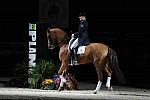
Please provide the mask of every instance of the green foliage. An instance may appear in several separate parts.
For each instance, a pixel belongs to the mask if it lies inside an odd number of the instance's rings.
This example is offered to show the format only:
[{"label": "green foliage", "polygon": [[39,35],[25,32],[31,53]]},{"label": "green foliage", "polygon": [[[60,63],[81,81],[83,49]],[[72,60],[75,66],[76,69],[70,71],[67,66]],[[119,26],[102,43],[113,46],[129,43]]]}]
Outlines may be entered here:
[{"label": "green foliage", "polygon": [[59,63],[57,62],[55,62],[51,60],[47,61],[49,60],[41,60],[43,59],[39,60],[39,62],[37,62],[36,66],[32,67],[33,68],[29,70],[29,76],[28,81],[30,88],[41,88],[41,84],[44,79],[47,79],[52,77],[58,70]]}]

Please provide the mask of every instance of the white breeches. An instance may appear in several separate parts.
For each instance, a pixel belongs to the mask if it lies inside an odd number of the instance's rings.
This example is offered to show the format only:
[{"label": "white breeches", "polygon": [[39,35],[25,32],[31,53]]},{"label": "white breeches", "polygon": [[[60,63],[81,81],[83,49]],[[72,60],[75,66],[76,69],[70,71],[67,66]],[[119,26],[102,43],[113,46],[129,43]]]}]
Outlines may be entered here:
[{"label": "white breeches", "polygon": [[78,37],[72,44],[70,47],[71,51],[74,47],[75,48],[79,45],[78,41]]}]

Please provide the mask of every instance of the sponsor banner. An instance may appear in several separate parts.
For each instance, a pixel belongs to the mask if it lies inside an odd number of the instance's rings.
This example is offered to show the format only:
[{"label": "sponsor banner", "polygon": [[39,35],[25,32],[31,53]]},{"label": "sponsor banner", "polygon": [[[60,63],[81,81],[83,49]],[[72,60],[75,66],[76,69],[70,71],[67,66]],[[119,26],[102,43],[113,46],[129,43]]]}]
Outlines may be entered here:
[{"label": "sponsor banner", "polygon": [[37,52],[36,48],[37,50],[36,45],[37,36],[36,32],[37,34],[36,29],[36,24],[29,23],[29,57],[28,55],[29,59],[29,63],[28,61],[29,65],[30,69],[31,68],[35,66],[36,64],[36,50]]}]

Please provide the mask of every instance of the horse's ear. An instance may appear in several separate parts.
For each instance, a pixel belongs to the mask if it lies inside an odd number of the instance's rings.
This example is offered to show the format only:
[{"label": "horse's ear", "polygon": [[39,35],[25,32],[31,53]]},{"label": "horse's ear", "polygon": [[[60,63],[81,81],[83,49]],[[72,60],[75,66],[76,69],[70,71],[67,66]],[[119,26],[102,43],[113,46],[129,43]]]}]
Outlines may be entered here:
[{"label": "horse's ear", "polygon": [[53,32],[52,31],[49,27],[47,30],[48,35],[49,34]]}]

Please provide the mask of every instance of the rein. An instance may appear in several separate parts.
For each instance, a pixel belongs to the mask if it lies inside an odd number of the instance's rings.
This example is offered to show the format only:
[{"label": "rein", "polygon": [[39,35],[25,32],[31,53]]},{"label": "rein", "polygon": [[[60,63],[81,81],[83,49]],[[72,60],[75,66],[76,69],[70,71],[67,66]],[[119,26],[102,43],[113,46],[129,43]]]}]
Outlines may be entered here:
[{"label": "rein", "polygon": [[64,41],[63,39],[62,41],[56,42],[58,43],[54,45],[54,49],[55,48],[60,45],[60,43]]},{"label": "rein", "polygon": [[[55,48],[60,45],[60,43],[64,42],[65,40],[65,38],[63,39],[60,41],[60,40],[55,43],[54,39],[53,42],[53,44],[52,42],[53,48]],[[50,43],[49,42],[49,44],[50,44]]]}]

